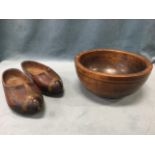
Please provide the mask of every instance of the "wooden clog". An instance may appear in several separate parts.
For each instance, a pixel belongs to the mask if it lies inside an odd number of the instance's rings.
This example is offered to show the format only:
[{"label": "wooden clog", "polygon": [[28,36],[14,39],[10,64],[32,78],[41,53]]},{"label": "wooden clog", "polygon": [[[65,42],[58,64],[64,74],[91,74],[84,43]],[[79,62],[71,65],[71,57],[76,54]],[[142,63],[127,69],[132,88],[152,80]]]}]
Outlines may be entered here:
[{"label": "wooden clog", "polygon": [[14,110],[20,113],[25,114],[32,114],[37,112],[41,110],[43,103],[43,98],[41,93],[39,89],[33,81],[29,79],[26,75],[19,70],[17,69],[9,69],[5,71],[4,72],[2,76],[2,82],[6,98],[8,105]]},{"label": "wooden clog", "polygon": [[53,70],[47,66],[43,64],[33,61],[23,61],[21,65],[25,73],[31,78],[32,78],[37,85],[39,87],[43,94],[52,96],[54,95],[58,95],[63,93],[63,86],[62,81],[59,75]]}]

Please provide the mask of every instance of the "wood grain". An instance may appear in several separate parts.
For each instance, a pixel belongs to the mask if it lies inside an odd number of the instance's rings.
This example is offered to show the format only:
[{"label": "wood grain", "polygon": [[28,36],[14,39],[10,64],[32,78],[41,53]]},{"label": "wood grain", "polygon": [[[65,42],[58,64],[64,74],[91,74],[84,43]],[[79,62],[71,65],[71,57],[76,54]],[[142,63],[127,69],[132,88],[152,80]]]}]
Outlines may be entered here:
[{"label": "wood grain", "polygon": [[141,55],[126,51],[115,49],[109,49],[101,48],[99,49],[94,49],[90,50],[82,51],[75,56],[75,65],[77,73],[78,76],[80,80],[86,88],[95,94],[101,96],[108,98],[120,98],[131,94],[138,90],[144,83],[147,79],[149,75],[151,72],[153,66],[152,64],[148,59]]}]

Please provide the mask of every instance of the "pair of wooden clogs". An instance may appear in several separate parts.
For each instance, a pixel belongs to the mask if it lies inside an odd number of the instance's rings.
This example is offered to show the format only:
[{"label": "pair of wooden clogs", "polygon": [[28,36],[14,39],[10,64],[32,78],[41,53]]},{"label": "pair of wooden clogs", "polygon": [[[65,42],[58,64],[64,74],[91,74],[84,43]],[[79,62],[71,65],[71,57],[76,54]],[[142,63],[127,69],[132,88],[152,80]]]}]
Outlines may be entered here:
[{"label": "pair of wooden clogs", "polygon": [[13,68],[9,69],[5,71],[4,72],[2,76],[2,82],[6,98],[8,104],[11,108],[12,109],[20,113],[25,114],[32,114],[37,112],[41,110],[43,105],[43,98],[42,94],[53,96],[54,95],[58,95],[63,93],[63,84],[61,79],[59,75],[53,70],[47,66],[37,62],[33,61],[25,61],[21,63],[21,65],[24,72],[24,73],[17,69]]}]

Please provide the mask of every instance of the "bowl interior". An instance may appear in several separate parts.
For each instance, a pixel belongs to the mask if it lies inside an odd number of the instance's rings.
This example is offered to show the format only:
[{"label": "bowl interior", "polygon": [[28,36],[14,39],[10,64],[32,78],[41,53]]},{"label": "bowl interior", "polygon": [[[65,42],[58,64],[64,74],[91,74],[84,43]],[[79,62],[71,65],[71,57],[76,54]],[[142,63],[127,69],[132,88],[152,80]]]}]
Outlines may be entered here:
[{"label": "bowl interior", "polygon": [[137,56],[127,53],[123,52],[111,51],[93,51],[95,52],[90,52],[83,54],[80,58],[80,63],[85,67],[93,71],[99,72],[103,72],[109,74],[127,74],[136,73],[144,70],[147,66],[145,62]]}]

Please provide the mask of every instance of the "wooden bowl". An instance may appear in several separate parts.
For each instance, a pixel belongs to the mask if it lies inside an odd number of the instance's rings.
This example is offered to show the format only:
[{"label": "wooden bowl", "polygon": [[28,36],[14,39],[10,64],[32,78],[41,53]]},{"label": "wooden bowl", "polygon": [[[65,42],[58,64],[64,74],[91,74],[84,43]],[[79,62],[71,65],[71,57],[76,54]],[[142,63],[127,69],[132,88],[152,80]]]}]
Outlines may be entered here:
[{"label": "wooden bowl", "polygon": [[102,96],[108,98],[120,98],[131,94],[138,90],[144,83],[147,79],[149,75],[151,72],[153,66],[151,62],[143,56],[133,53],[121,50],[113,49],[106,49],[103,48],[99,49],[95,49],[84,51],[81,52],[76,55],[75,60],[75,64],[77,73],[80,80],[86,88],[95,94],[99,96]]}]

